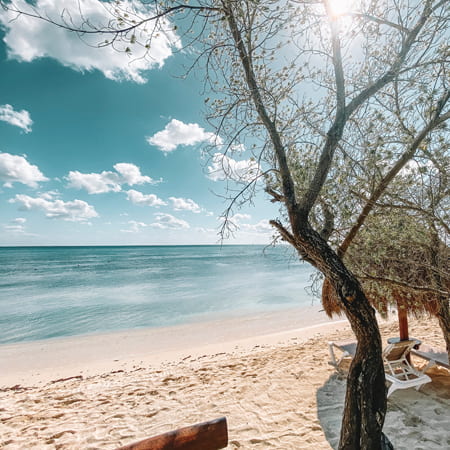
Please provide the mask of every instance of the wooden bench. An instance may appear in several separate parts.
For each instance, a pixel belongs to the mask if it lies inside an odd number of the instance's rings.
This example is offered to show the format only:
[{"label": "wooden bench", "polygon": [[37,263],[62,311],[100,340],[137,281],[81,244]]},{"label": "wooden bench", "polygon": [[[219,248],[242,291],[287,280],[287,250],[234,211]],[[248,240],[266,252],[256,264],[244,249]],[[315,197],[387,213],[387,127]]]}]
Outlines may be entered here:
[{"label": "wooden bench", "polygon": [[228,444],[228,434],[226,418],[225,417],[182,428],[118,448],[117,450],[211,450],[216,450],[225,448]]}]

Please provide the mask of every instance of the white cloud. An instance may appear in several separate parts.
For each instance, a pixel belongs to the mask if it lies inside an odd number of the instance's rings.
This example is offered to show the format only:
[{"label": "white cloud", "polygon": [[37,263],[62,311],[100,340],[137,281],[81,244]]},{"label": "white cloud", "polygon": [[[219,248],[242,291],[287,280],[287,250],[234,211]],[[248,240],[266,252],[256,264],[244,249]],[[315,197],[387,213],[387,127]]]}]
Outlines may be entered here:
[{"label": "white cloud", "polygon": [[262,220],[255,224],[240,224],[239,227],[241,230],[254,233],[268,233],[273,231],[273,228],[267,220]]},{"label": "white cloud", "polygon": [[69,182],[68,186],[77,189],[85,189],[90,194],[97,194],[111,192],[117,192],[121,190],[120,179],[119,175],[116,173],[108,171],[104,171],[100,173],[81,173],[78,171],[70,171],[67,177],[66,177]]},{"label": "white cloud", "polygon": [[212,234],[218,235],[218,234],[217,230],[212,228],[196,227],[195,230],[200,233],[203,234],[209,234],[214,233]]},{"label": "white cloud", "polygon": [[[249,233],[268,233],[274,230],[273,229],[268,220],[261,220],[255,224],[248,223],[251,219],[251,215],[247,214],[237,213],[232,216],[228,217],[228,223],[232,231],[237,231],[237,230]],[[218,219],[222,222],[226,219],[223,216]]]},{"label": "white cloud", "polygon": [[229,219],[237,223],[239,223],[243,220],[250,220],[252,215],[248,214],[236,213],[238,214],[235,214]]},{"label": "white cloud", "polygon": [[169,214],[161,213],[157,213],[159,214],[155,214],[155,222],[149,225],[152,227],[163,229],[187,229],[191,227],[186,221],[177,218]]},{"label": "white cloud", "polygon": [[141,229],[147,227],[148,225],[142,222],[132,220],[128,222],[129,226],[129,229],[124,229],[120,230],[121,232],[128,233],[137,233],[141,231]]},{"label": "white cloud", "polygon": [[221,153],[215,153],[212,159],[211,165],[207,169],[209,178],[214,181],[232,180],[237,181],[249,182],[255,179],[261,172],[260,167],[256,161],[250,159],[246,160],[237,161]]},{"label": "white cloud", "polygon": [[130,163],[118,163],[113,166],[116,172],[108,171],[104,171],[100,173],[82,173],[78,171],[70,171],[66,178],[69,182],[68,186],[78,189],[84,189],[90,194],[96,194],[121,191],[121,185],[124,184],[132,185],[148,183],[157,184],[151,177],[142,175],[138,166]]},{"label": "white cloud", "polygon": [[236,145],[231,145],[231,147],[230,148],[233,153],[243,153],[245,150],[245,145],[243,144],[234,144]]},{"label": "white cloud", "polygon": [[192,123],[186,124],[173,118],[172,121],[167,124],[164,130],[158,132],[152,136],[147,138],[147,142],[152,145],[155,145],[160,150],[164,152],[170,152],[176,149],[180,145],[194,145],[204,142],[208,142],[212,144],[221,145],[222,141],[220,137],[211,132],[207,132],[196,123]]},{"label": "white cloud", "polygon": [[46,181],[48,180],[41,172],[38,167],[29,163],[24,156],[19,156],[6,153],[0,153],[0,182],[3,182],[5,187],[11,187],[14,182],[25,184],[33,188],[37,188],[40,181]]},{"label": "white cloud", "polygon": [[22,129],[27,133],[31,132],[31,127],[33,123],[30,116],[28,111],[24,110],[19,111],[15,111],[11,105],[6,104],[4,105],[0,105],[0,120],[8,123],[14,126],[16,126]]},{"label": "white cloud", "polygon": [[26,219],[24,218],[17,218],[10,221],[11,225],[4,225],[3,227],[6,232],[8,232],[18,234],[24,234],[25,232],[25,227]]},{"label": "white cloud", "polygon": [[4,225],[3,227],[6,232],[18,234],[24,234],[25,232],[25,227],[22,225]]},{"label": "white cloud", "polygon": [[49,191],[42,193],[39,194],[39,197],[48,200],[52,200],[56,197],[60,197],[60,193],[56,190],[52,191]]},{"label": "white cloud", "polygon": [[56,219],[60,219],[68,221],[83,222],[91,218],[98,217],[98,215],[93,206],[81,200],[76,199],[72,201],[66,202],[58,199],[54,200],[49,200],[45,198],[41,197],[34,198],[26,195],[18,194],[14,198],[9,200],[10,203],[19,203],[21,210],[39,210],[44,211],[47,218]]},{"label": "white cloud", "polygon": [[153,194],[149,194],[147,195],[135,190],[127,190],[127,196],[128,200],[134,204],[148,206],[163,206],[167,204],[164,201]]},{"label": "white cloud", "polygon": [[139,185],[147,183],[156,184],[156,183],[151,177],[142,175],[139,167],[133,164],[129,163],[118,163],[113,166],[116,171],[121,175],[123,181],[122,182],[127,184],[131,186],[134,185]]},{"label": "white cloud", "polygon": [[[181,44],[179,39],[171,29],[169,22],[163,18],[158,22],[160,28],[153,35],[150,48],[146,48],[138,43],[133,44],[116,40],[113,47],[109,46],[97,48],[98,44],[113,39],[113,35],[84,34],[81,39],[77,34],[57,27],[45,21],[6,11],[0,8],[0,22],[5,30],[4,40],[7,45],[8,56],[21,61],[30,62],[37,58],[48,57],[54,58],[64,65],[79,71],[99,69],[107,78],[114,80],[131,80],[143,84],[146,80],[142,73],[156,66],[161,67],[172,52],[172,48],[180,48]],[[66,22],[79,27],[83,22],[88,22],[98,28],[105,28],[110,20],[115,20],[109,11],[114,11],[115,5],[96,0],[36,0],[34,7],[25,0],[15,0],[14,5],[20,10],[33,12],[35,11],[60,23],[62,13]],[[132,20],[151,15],[152,7],[133,0],[121,1],[121,6],[129,15],[123,26],[131,25]],[[152,31],[152,23],[146,23],[135,32],[136,36],[145,35],[149,36]],[[131,50],[131,56],[123,52],[128,46]]]},{"label": "white cloud", "polygon": [[19,217],[18,218],[12,219],[8,225],[3,225],[3,229],[8,233],[25,235],[29,235],[31,234],[27,233],[26,232],[25,224],[27,219]]},{"label": "white cloud", "polygon": [[169,197],[169,200],[172,204],[173,209],[177,211],[182,210],[186,210],[190,211],[194,213],[198,213],[202,212],[200,206],[191,199],[177,198],[173,197]]}]

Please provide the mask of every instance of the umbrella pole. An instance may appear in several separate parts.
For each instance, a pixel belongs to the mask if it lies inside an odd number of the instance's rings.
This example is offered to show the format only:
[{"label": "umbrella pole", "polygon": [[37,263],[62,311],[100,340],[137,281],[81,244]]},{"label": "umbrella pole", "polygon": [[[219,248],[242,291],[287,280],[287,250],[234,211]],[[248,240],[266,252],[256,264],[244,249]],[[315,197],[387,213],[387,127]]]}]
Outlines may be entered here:
[{"label": "umbrella pole", "polygon": [[409,338],[408,325],[408,321],[406,309],[399,306],[398,306],[397,310],[398,312],[399,328],[400,340],[408,340]]},{"label": "umbrella pole", "polygon": [[[400,340],[408,340],[409,338],[408,323],[407,313],[405,308],[401,308],[399,304],[397,310],[398,311],[399,329]],[[411,356],[409,353],[406,357],[406,358],[409,363],[411,363]]]}]

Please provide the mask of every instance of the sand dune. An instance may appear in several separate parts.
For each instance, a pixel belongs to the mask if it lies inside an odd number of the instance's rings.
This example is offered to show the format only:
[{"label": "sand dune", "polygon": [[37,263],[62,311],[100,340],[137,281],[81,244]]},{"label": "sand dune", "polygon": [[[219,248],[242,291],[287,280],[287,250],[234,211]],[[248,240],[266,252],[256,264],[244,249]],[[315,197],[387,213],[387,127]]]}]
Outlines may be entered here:
[{"label": "sand dune", "polygon": [[[345,380],[338,376],[328,362],[327,341],[353,337],[349,325],[333,323],[307,330],[308,337],[299,329],[229,344],[211,347],[207,353],[193,349],[183,356],[173,357],[150,364],[130,363],[122,369],[25,388],[19,387],[2,389],[0,393],[0,448],[11,449],[41,448],[76,449],[111,449],[147,437],[187,425],[223,416],[228,417],[230,449],[334,449],[338,439],[345,387]],[[389,400],[385,431],[396,449],[437,449],[450,448],[450,429],[448,425],[450,410],[450,373],[443,369],[433,369],[428,372],[433,380],[419,391],[412,389],[395,392]],[[444,346],[436,320],[410,323],[411,334],[432,345]],[[393,322],[382,324],[383,339],[397,334],[397,325]]]}]

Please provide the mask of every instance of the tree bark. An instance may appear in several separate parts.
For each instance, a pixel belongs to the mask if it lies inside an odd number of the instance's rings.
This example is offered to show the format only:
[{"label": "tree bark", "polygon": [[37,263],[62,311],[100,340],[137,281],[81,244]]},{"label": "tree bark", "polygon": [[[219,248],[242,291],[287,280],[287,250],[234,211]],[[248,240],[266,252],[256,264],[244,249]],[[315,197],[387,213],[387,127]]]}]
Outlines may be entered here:
[{"label": "tree bark", "polygon": [[442,297],[439,302],[439,310],[437,314],[438,320],[443,333],[446,345],[446,349],[450,360],[450,313],[449,302],[448,298]]},{"label": "tree bark", "polygon": [[[450,306],[449,295],[445,296],[439,296],[438,301],[438,307],[437,316],[440,327],[441,327],[446,345],[446,349],[450,360]],[[432,245],[430,246],[431,266],[437,269],[440,268],[439,257],[439,249],[443,245],[440,241],[439,236],[435,231],[432,238]],[[435,281],[439,289],[448,290],[448,279],[446,283],[441,275],[439,270],[433,272]]]},{"label": "tree bark", "polygon": [[358,342],[356,353],[351,364],[347,380],[347,385],[344,414],[342,423],[339,449],[344,450],[356,449],[375,450],[381,449],[382,430],[387,406],[385,376],[382,360],[382,343],[374,309],[367,299],[357,279],[346,267],[343,262],[327,243],[308,224],[304,224],[295,232],[296,248],[300,255],[306,254],[314,261],[314,265],[329,279],[343,304],[346,315]]},{"label": "tree bark", "polygon": [[362,291],[358,291],[354,302],[359,303],[359,308],[346,308],[346,313],[358,342],[356,353],[351,364],[347,380],[347,386],[345,402],[347,406],[344,411],[340,438],[339,449],[343,450],[370,449],[381,449],[382,430],[387,406],[385,376],[381,353],[382,349],[381,338],[373,309],[369,304]]}]

